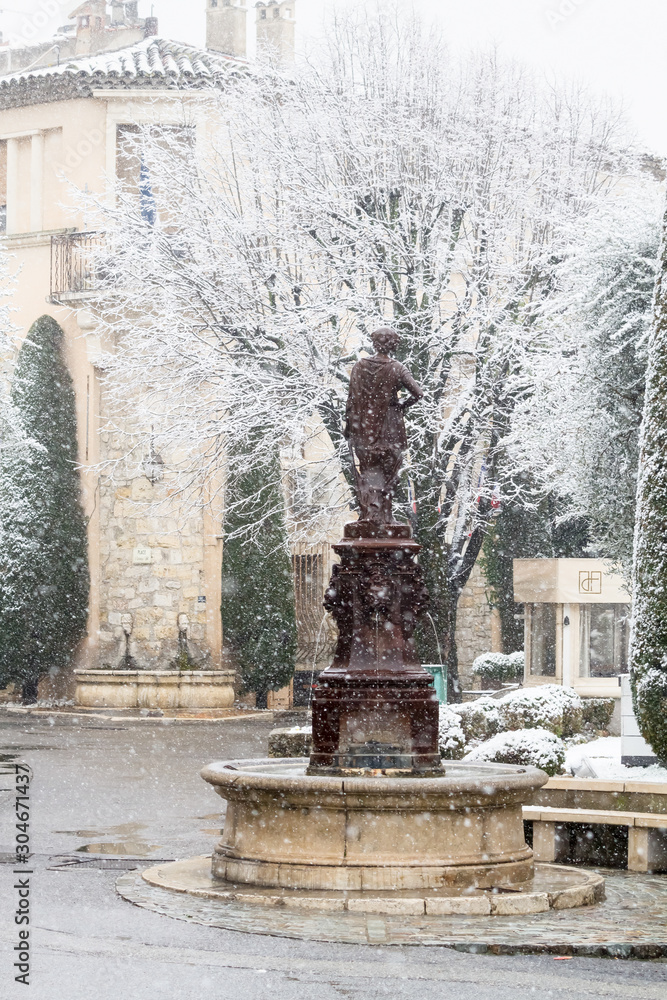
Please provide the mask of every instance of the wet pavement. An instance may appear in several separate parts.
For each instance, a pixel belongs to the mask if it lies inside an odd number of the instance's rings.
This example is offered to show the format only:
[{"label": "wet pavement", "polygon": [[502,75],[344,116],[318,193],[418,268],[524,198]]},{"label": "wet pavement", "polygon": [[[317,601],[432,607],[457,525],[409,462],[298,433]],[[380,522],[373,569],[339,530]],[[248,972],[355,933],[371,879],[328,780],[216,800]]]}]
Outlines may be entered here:
[{"label": "wet pavement", "polygon": [[[302,940],[245,932],[242,920],[218,928],[130,905],[116,894],[115,885],[125,868],[141,868],[157,860],[186,858],[210,852],[221,821],[222,801],[197,775],[202,766],[214,760],[265,756],[271,716],[175,724],[159,718],[138,726],[99,718],[12,716],[0,713],[0,862],[13,846],[13,760],[27,761],[33,772],[31,795],[32,871],[32,970],[29,991],[13,982],[12,953],[16,928],[13,923],[12,864],[0,864],[0,941],[0,997],[29,996],[36,1000],[201,1000],[272,997],[282,1000],[329,1000],[386,997],[416,1000],[456,996],[456,1000],[613,997],[626,1000],[664,1000],[667,995],[667,963],[543,955],[474,955],[439,946],[355,944]],[[639,904],[626,910],[628,927],[638,927],[650,917],[638,894]]]}]

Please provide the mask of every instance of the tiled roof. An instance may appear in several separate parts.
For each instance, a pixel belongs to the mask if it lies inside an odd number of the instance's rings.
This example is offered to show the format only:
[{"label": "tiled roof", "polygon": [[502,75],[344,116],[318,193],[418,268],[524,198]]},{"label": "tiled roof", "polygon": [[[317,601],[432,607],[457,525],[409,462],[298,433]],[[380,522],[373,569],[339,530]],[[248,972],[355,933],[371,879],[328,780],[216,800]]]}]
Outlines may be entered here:
[{"label": "tiled roof", "polygon": [[93,90],[102,89],[188,89],[223,83],[231,75],[248,70],[248,64],[241,59],[152,36],[124,49],[68,60],[60,65],[21,71],[0,77],[0,109],[92,96]]}]

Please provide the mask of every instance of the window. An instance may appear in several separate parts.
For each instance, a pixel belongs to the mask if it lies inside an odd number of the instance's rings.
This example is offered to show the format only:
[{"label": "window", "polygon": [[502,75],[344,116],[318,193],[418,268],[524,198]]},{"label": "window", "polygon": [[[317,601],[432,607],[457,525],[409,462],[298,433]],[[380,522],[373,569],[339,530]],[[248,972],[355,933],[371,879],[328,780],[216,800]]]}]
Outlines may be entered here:
[{"label": "window", "polygon": [[[117,126],[116,162],[116,173],[120,190],[136,200],[141,216],[152,225],[156,222],[160,205],[167,203],[169,186],[175,182],[168,171],[161,170],[159,150],[163,145],[173,155],[182,157],[184,172],[191,161],[195,143],[195,129],[188,126],[159,125],[142,127],[131,124]],[[144,146],[144,136],[147,140]]]},{"label": "window", "polygon": [[555,677],[556,671],[556,605],[539,603],[526,606],[529,612],[530,628],[530,675]]},{"label": "window", "polygon": [[280,12],[279,8],[275,8],[273,12],[273,17],[275,18],[279,18],[280,16]]},{"label": "window", "polygon": [[318,664],[323,656],[326,660],[331,653],[336,639],[335,630],[325,614],[323,602],[329,575],[330,552],[327,544],[319,546],[319,551],[293,553],[294,588],[297,632],[297,661],[311,667],[316,659]]},{"label": "window", "polygon": [[580,617],[580,677],[601,678],[612,677],[627,671],[628,659],[630,612],[630,604],[586,604],[579,607]]},{"label": "window", "polygon": [[266,9],[262,8],[260,11],[260,19],[266,19],[267,15]]}]

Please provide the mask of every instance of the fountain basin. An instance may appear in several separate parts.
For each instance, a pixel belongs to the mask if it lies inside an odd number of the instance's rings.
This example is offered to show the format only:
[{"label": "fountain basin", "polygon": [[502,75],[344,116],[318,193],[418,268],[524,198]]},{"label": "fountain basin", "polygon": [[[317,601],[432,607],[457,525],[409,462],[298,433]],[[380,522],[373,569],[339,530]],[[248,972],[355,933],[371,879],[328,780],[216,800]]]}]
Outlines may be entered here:
[{"label": "fountain basin", "polygon": [[131,708],[174,709],[181,708],[198,709],[202,708],[219,709],[230,708],[234,702],[235,672],[230,670],[195,670],[181,671],[173,669],[163,670],[77,669],[74,673],[76,684],[75,702],[78,706],[93,708]]},{"label": "fountain basin", "polygon": [[212,877],[233,883],[293,889],[351,890],[436,889],[443,886],[487,888],[527,882],[535,875],[532,852],[525,843],[522,807],[548,779],[545,773],[535,768],[506,765],[447,762],[446,771],[439,777],[397,777],[385,776],[342,777],[306,775],[309,759],[276,760],[270,759],[217,762],[203,769],[202,776],[228,804],[223,835],[212,856]]}]

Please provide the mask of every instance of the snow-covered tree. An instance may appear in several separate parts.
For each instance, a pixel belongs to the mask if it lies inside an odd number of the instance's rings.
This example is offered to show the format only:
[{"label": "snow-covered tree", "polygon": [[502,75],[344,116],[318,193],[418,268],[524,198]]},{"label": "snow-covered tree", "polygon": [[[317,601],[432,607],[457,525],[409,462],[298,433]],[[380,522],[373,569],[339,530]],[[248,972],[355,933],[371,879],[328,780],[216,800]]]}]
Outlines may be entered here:
[{"label": "snow-covered tree", "polygon": [[635,710],[640,730],[662,763],[667,765],[667,418],[665,410],[667,395],[667,217],[666,213],[656,289],[653,323],[648,348],[648,364],[642,428],[641,433],[633,582],[633,621],[631,641],[631,678]]},{"label": "snow-covered tree", "polygon": [[512,453],[534,481],[535,508],[538,512],[546,493],[563,531],[569,522],[587,524],[591,550],[618,563],[629,580],[631,575],[640,426],[642,418],[648,339],[660,236],[660,185],[646,177],[622,186],[619,193],[588,216],[585,225],[568,232],[569,249],[554,268],[552,291],[540,310],[537,325],[545,334],[525,358],[529,389],[514,413]]},{"label": "snow-covered tree", "polygon": [[[230,481],[244,472],[240,442],[259,430],[253,460],[257,468],[277,468],[276,451],[302,444],[316,414],[331,438],[330,495],[338,499],[340,470],[353,479],[342,429],[348,370],[376,326],[391,323],[402,335],[401,357],[425,389],[425,400],[409,414],[409,459],[402,507],[422,545],[433,619],[448,665],[451,693],[459,697],[455,633],[458,597],[478,556],[500,486],[499,443],[507,432],[537,303],[546,291],[564,227],[584,218],[626,162],[621,122],[611,109],[578,93],[541,89],[524,71],[487,56],[455,63],[439,39],[415,22],[372,18],[360,11],[355,22],[339,25],[330,34],[330,50],[317,67],[288,80],[258,73],[245,75],[210,99],[194,141],[140,129],[134,156],[150,179],[156,209],[147,218],[135,185],[120,192],[117,210],[105,216],[108,292],[98,303],[102,324],[114,346],[106,362],[106,394],[120,432],[130,411],[138,436],[126,442],[128,453],[151,424],[162,447],[179,453],[183,488],[193,487],[223,463]],[[436,641],[424,630],[421,651],[433,661]],[[196,124],[196,111],[183,124]],[[245,532],[261,530],[257,520]]]},{"label": "snow-covered tree", "polygon": [[70,663],[75,647],[86,632],[88,594],[87,531],[80,499],[80,482],[77,468],[76,427],[72,381],[62,355],[62,330],[52,317],[42,316],[31,328],[20,350],[12,380],[11,405],[4,411],[14,433],[3,441],[0,460],[0,676],[21,685],[23,701],[36,701],[39,678],[48,672],[53,675]]}]

